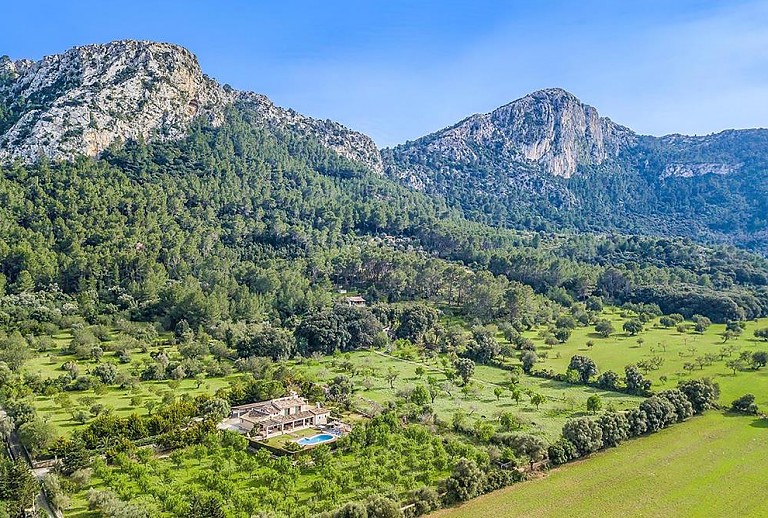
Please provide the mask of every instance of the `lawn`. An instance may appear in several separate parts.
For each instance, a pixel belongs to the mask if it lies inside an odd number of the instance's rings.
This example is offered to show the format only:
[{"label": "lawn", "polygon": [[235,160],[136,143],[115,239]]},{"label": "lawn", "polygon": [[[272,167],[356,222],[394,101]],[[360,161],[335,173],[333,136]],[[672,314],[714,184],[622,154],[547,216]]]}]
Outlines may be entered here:
[{"label": "lawn", "polygon": [[[658,356],[663,358],[663,364],[658,370],[650,371],[646,377],[652,380],[654,391],[676,386],[679,380],[708,377],[719,383],[721,390],[720,403],[727,405],[738,397],[749,392],[755,395],[759,406],[768,406],[768,367],[756,371],[751,369],[735,373],[725,365],[728,358],[689,372],[683,366],[708,353],[716,354],[725,347],[733,345],[736,349],[730,357],[736,359],[741,351],[768,351],[768,342],[756,339],[753,334],[755,329],[768,327],[768,319],[748,322],[742,335],[723,344],[724,324],[714,324],[702,334],[693,332],[679,333],[675,328],[665,329],[658,325],[658,319],[645,325],[645,330],[635,336],[630,336],[621,329],[627,319],[621,317],[619,310],[609,309],[604,315],[612,320],[616,333],[605,339],[594,332],[594,326],[576,328],[567,343],[548,347],[535,331],[526,334],[547,357],[537,364],[536,368],[553,369],[557,372],[565,372],[572,355],[583,355],[593,359],[601,372],[610,369],[623,376],[625,365]],[[587,347],[587,341],[593,342],[595,346]],[[659,381],[661,376],[666,376],[666,382]],[[638,343],[638,337],[643,340],[642,345]]]},{"label": "lawn", "polygon": [[731,416],[711,411],[706,414],[647,437],[638,438],[616,448],[599,453],[588,459],[558,468],[542,479],[517,484],[471,501],[459,507],[438,511],[432,518],[472,518],[482,516],[512,517],[611,516],[663,517],[670,516],[767,516],[768,504],[763,491],[768,460],[768,422],[751,417]]}]

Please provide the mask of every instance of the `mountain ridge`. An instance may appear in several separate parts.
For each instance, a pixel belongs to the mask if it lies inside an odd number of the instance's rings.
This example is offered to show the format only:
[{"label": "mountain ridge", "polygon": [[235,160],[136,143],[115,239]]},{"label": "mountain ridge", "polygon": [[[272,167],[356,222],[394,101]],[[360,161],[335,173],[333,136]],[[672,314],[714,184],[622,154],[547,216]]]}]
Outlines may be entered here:
[{"label": "mountain ridge", "polygon": [[228,107],[236,105],[250,111],[249,123],[282,133],[309,138],[351,162],[435,198],[479,223],[530,230],[619,232],[658,235],[680,235],[706,241],[722,241],[768,252],[768,129],[727,130],[706,136],[667,135],[660,137],[642,135],[615,122],[562,88],[539,89],[489,112],[471,115],[444,129],[394,147],[380,150],[370,137],[330,120],[314,119],[275,105],[263,94],[237,91],[204,75],[194,54],[178,45],[132,40],[121,41],[82,46],[35,61],[0,58],[0,160],[20,159],[30,162],[43,155],[56,159],[68,159],[80,154],[95,156],[111,145],[131,140],[169,140],[183,137],[195,119],[202,118],[214,126],[220,124]]},{"label": "mountain ridge", "polygon": [[[383,149],[387,154],[422,146],[429,152],[440,152],[446,159],[458,161],[474,160],[478,158],[474,148],[481,146],[502,148],[502,158],[535,164],[554,176],[569,178],[578,172],[579,166],[598,166],[609,159],[618,157],[621,151],[638,146],[639,141],[650,139],[672,145],[687,144],[695,146],[704,145],[711,140],[733,135],[768,132],[766,128],[725,129],[705,135],[690,135],[675,133],[658,136],[639,133],[626,126],[616,123],[609,117],[600,115],[597,109],[583,102],[571,92],[559,87],[553,87],[536,90],[487,112],[473,114],[453,124],[413,140]],[[711,163],[711,171],[703,164],[695,164],[691,167],[671,167],[661,177],[676,176],[690,177],[705,174],[728,174],[738,169],[739,164]],[[578,106],[581,113],[569,114],[557,113],[557,108],[564,100],[568,111]],[[528,115],[528,123],[539,121],[531,127],[520,127],[519,118]],[[544,134],[536,134],[537,126],[544,126]],[[570,134],[563,145],[562,134],[570,130]],[[582,128],[565,127],[575,123]],[[418,188],[423,181],[413,183]],[[552,151],[565,151],[559,154]]]},{"label": "mountain ridge", "polygon": [[536,91],[485,114],[476,114],[422,138],[382,150],[388,176],[408,186],[445,199],[449,206],[458,207],[471,219],[494,225],[553,231],[565,230],[634,233],[654,235],[681,235],[703,241],[727,242],[768,252],[768,152],[768,129],[727,130],[706,136],[668,135],[660,137],[639,134],[606,118],[565,90],[555,88]]},{"label": "mountain ridge", "polygon": [[[632,138],[635,134],[627,128],[614,123],[608,118],[600,117],[596,109],[583,103],[574,95],[561,88],[549,88],[535,91],[486,113],[472,115],[453,125],[416,140],[415,142],[428,142],[435,150],[448,153],[451,158],[457,160],[478,158],[472,148],[479,146],[491,146],[500,147],[503,153],[513,159],[522,159],[540,163],[556,176],[569,177],[576,172],[577,163],[584,160],[600,164],[609,156],[617,154],[619,141]],[[586,141],[590,136],[594,139],[593,143]]]},{"label": "mountain ridge", "polygon": [[363,163],[375,171],[382,171],[378,150],[370,138],[334,122],[315,119],[278,107],[263,95],[251,92],[241,92],[219,83],[204,74],[195,55],[185,48],[174,44],[135,40],[120,40],[112,42],[74,47],[60,54],[54,54],[37,61],[0,58],[0,158],[20,158],[29,162],[43,155],[56,159],[81,154],[94,156],[114,142],[135,139],[176,139],[183,136],[193,118],[203,117],[216,126],[221,123],[225,107],[237,102],[247,103],[264,118],[262,123],[290,127],[298,131],[312,133],[322,143],[346,158]]}]

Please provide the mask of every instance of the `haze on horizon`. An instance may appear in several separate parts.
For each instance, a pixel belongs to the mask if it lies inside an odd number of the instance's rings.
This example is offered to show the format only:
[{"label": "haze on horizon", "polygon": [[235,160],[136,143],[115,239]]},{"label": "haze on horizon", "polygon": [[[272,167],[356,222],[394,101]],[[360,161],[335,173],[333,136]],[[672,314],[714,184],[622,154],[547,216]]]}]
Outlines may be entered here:
[{"label": "haze on horizon", "polygon": [[381,147],[415,139],[478,112],[486,112],[540,88],[562,87],[598,109],[601,114],[638,132],[657,135],[672,133],[705,134],[729,128],[768,127],[768,1],[650,1],[639,3],[587,0],[576,4],[562,0],[546,2],[410,2],[402,0],[363,6],[351,1],[262,3],[223,1],[216,7],[180,1],[157,2],[137,1],[127,5],[90,1],[67,3],[44,1],[5,5],[6,24],[0,36],[0,55],[36,59],[79,45],[122,39],[143,39],[173,42],[187,47],[197,55],[205,73],[236,88],[266,94],[278,104],[315,117],[333,119],[372,136]]}]

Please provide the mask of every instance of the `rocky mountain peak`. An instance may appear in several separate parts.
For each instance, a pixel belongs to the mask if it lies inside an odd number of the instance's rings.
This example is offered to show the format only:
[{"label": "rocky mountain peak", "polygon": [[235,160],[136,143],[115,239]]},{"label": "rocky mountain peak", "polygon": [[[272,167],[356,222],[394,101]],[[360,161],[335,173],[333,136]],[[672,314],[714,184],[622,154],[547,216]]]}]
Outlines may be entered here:
[{"label": "rocky mountain peak", "polygon": [[503,160],[533,162],[546,171],[556,176],[571,177],[581,165],[598,165],[608,159],[617,155],[622,147],[634,139],[634,133],[606,118],[600,117],[596,109],[583,103],[571,93],[559,88],[553,88],[534,92],[501,107],[489,113],[474,115],[448,128],[426,138],[428,152],[438,152],[456,161],[466,162],[478,159],[478,150],[486,151],[491,149]]},{"label": "rocky mountain peak", "polygon": [[380,172],[383,168],[378,150],[371,139],[330,121],[319,121],[276,106],[263,95],[235,91],[204,75],[194,54],[179,45],[146,41],[122,40],[108,43],[75,47],[61,54],[52,55],[35,62],[27,60],[14,61],[6,56],[0,59],[0,159],[17,158],[33,160],[43,155],[53,158],[69,158],[77,154],[95,155],[115,141],[134,139],[173,139],[183,136],[191,119],[203,116],[215,125],[222,123],[226,106],[244,100],[262,116],[264,124],[286,126],[310,136],[347,158],[361,162]]},{"label": "rocky mountain peak", "polygon": [[42,154],[54,158],[68,157],[76,154],[95,155],[117,139],[177,138],[184,133],[187,123],[195,116],[206,116],[215,123],[221,120],[223,106],[234,99],[234,95],[203,74],[195,56],[183,47],[166,43],[126,40],[71,48],[62,54],[48,56],[37,62],[4,62],[3,69],[8,71],[5,82],[0,86],[0,95],[5,99],[6,113],[0,124],[0,155],[34,159]]}]

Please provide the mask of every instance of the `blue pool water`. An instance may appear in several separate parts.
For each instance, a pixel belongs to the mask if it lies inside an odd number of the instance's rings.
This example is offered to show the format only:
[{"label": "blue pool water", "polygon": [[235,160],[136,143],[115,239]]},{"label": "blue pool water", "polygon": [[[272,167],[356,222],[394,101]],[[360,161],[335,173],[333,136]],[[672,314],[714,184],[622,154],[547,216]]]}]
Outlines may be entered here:
[{"label": "blue pool water", "polygon": [[332,441],[335,437],[329,434],[321,434],[310,437],[301,439],[296,442],[303,446],[309,445],[313,445],[325,442]]}]

